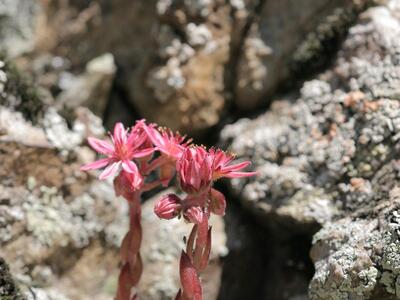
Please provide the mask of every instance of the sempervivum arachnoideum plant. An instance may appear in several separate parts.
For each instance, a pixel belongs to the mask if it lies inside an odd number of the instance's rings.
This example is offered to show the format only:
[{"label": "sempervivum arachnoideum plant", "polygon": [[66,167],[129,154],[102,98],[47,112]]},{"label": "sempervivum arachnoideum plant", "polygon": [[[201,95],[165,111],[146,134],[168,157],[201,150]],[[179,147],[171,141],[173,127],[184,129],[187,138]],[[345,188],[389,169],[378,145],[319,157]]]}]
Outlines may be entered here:
[{"label": "sempervivum arachnoideum plant", "polygon": [[[182,218],[185,222],[192,223],[193,227],[186,241],[186,249],[182,250],[179,269],[181,288],[177,293],[176,300],[202,300],[203,293],[201,284],[200,273],[207,267],[211,248],[211,228],[208,223],[210,214],[225,215],[226,201],[222,193],[213,188],[213,183],[222,177],[231,178],[254,176],[256,172],[246,172],[240,171],[248,166],[251,162],[234,163],[234,156],[217,149],[207,150],[203,147],[191,145],[191,141],[178,134],[174,134],[170,130],[158,128],[155,124],[146,124],[144,120],[139,120],[129,131],[120,123],[116,123],[110,142],[92,138],[87,139],[89,144],[94,150],[106,157],[85,165],[81,169],[85,171],[105,168],[98,177],[102,180],[115,175],[114,186],[116,195],[124,197],[129,205],[130,227],[122,242],[120,253],[122,266],[119,277],[116,300],[130,300],[139,299],[135,288],[139,282],[143,269],[142,260],[140,254],[140,246],[142,237],[141,218],[141,196],[143,192],[148,191],[160,185],[167,187],[176,175],[179,188],[187,195],[183,197],[173,194],[168,194],[160,198],[154,208],[155,215],[163,219]],[[148,175],[155,172],[159,175],[151,182]]]}]

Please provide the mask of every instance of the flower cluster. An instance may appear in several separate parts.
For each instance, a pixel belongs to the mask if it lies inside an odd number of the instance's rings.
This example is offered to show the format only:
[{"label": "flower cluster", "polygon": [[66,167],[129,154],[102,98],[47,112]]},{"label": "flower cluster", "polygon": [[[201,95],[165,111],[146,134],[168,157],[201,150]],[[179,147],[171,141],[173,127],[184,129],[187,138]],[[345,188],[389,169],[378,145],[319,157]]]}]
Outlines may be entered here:
[{"label": "flower cluster", "polygon": [[[211,248],[211,228],[208,223],[210,214],[225,215],[226,201],[224,195],[213,187],[214,182],[221,178],[232,178],[254,176],[256,172],[246,172],[240,171],[248,166],[250,162],[234,163],[234,156],[219,149],[206,149],[200,146],[195,146],[183,136],[173,133],[169,130],[159,128],[154,124],[147,125],[143,119],[128,131],[121,123],[116,123],[111,139],[111,143],[94,138],[89,138],[88,143],[94,150],[107,157],[85,165],[80,169],[86,171],[105,168],[98,177],[102,180],[115,175],[114,188],[117,196],[122,196],[128,201],[130,208],[130,228],[121,245],[121,256],[122,264],[116,300],[126,300],[139,299],[134,289],[140,278],[143,268],[140,253],[140,245],[142,232],[140,222],[141,215],[140,202],[141,194],[158,186],[168,186],[176,175],[180,190],[186,194],[183,198],[175,194],[168,194],[159,199],[154,208],[155,214],[162,219],[182,218],[187,222],[193,224],[193,228],[187,240],[186,250],[182,252],[180,263],[181,288],[176,296],[177,300],[202,300],[202,289],[199,275],[207,266]],[[150,183],[148,175],[157,171],[157,178]]]}]

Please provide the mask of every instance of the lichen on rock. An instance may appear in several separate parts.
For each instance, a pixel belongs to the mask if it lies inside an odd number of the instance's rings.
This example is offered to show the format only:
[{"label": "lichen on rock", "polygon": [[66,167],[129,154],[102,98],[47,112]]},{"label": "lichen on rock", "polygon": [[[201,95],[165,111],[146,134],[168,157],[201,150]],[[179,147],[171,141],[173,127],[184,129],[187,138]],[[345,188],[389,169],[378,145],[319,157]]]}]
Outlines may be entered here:
[{"label": "lichen on rock", "polygon": [[[304,83],[296,96],[295,92],[273,103],[268,111],[252,120],[244,119],[224,128],[221,135],[222,141],[231,144],[230,149],[241,157],[252,160],[261,176],[247,180],[232,181],[229,186],[232,191],[258,220],[274,231],[283,230],[289,236],[299,232],[305,232],[310,236],[314,235],[311,255],[315,268],[315,273],[309,287],[309,298],[313,300],[332,299],[397,299],[399,295],[398,265],[400,256],[398,232],[399,136],[400,107],[398,101],[398,54],[396,42],[399,28],[398,21],[399,7],[395,0],[384,5],[367,9],[349,30],[349,34],[341,45],[331,67]],[[319,215],[315,212],[325,212]]]}]

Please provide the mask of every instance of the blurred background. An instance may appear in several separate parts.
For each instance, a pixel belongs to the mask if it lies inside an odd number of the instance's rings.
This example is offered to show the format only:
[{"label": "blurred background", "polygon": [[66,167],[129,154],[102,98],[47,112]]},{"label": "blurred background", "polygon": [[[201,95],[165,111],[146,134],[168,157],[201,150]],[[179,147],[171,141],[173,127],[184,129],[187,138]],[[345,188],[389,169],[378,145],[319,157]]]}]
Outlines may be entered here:
[{"label": "blurred background", "polygon": [[[203,276],[206,300],[265,299],[271,300],[342,299],[400,299],[400,191],[397,187],[399,178],[400,101],[400,0],[342,0],[6,0],[0,0],[0,299],[35,299],[40,300],[113,299],[118,274],[119,246],[127,227],[127,209],[123,200],[115,198],[111,183],[78,171],[81,165],[94,159],[95,155],[85,143],[88,136],[103,137],[119,120],[128,126],[143,118],[192,136],[198,144],[217,145],[253,162],[252,168],[260,173],[259,177],[217,183],[229,199],[227,216],[213,219],[214,232],[211,264]],[[143,204],[144,239],[142,251],[146,268],[140,286],[141,299],[172,299],[179,285],[177,262],[188,228],[181,222],[160,222],[151,212],[157,195],[148,194]]]}]

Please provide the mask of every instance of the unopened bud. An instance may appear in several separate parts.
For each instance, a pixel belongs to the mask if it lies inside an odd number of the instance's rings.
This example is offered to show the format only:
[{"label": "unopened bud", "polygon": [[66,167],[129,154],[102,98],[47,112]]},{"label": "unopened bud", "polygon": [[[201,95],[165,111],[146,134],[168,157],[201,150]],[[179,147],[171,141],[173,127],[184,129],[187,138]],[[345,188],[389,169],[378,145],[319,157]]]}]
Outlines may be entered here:
[{"label": "unopened bud", "polygon": [[185,210],[184,215],[185,218],[188,222],[196,224],[200,224],[202,222],[204,215],[203,210],[198,206],[192,206]]},{"label": "unopened bud", "polygon": [[212,188],[210,192],[210,211],[215,214],[218,215],[222,216],[225,215],[226,203],[225,196],[220,192],[219,191]]},{"label": "unopened bud", "polygon": [[157,216],[162,219],[171,219],[175,217],[180,214],[182,207],[180,198],[174,194],[167,194],[157,201],[156,205],[155,203],[154,211]]},{"label": "unopened bud", "polygon": [[143,185],[143,177],[139,174],[134,174],[123,171],[121,171],[119,175],[114,179],[114,189],[117,197],[118,196],[122,196],[129,200],[130,199],[132,198],[132,193],[137,190],[139,190]]}]

